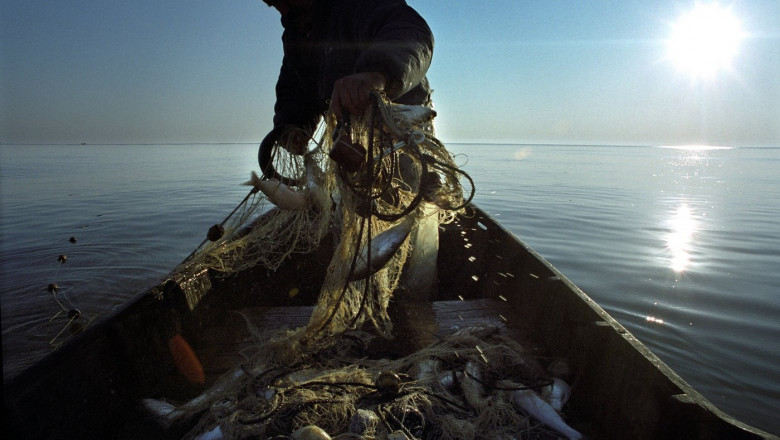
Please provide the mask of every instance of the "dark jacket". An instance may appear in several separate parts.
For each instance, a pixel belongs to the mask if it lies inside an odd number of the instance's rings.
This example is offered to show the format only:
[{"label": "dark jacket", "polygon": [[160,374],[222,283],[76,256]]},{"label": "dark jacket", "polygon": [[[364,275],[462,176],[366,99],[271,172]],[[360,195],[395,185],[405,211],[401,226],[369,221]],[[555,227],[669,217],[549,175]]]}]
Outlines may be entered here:
[{"label": "dark jacket", "polygon": [[304,17],[285,16],[282,20],[283,32],[284,58],[276,88],[277,101],[275,105],[274,127],[290,124],[313,128],[327,108],[335,81],[353,73],[376,71],[384,74],[388,80],[385,92],[389,99],[403,104],[426,104],[430,102],[431,90],[425,75],[430,64],[434,45],[433,36],[425,20],[402,0],[318,0],[311,20]]}]

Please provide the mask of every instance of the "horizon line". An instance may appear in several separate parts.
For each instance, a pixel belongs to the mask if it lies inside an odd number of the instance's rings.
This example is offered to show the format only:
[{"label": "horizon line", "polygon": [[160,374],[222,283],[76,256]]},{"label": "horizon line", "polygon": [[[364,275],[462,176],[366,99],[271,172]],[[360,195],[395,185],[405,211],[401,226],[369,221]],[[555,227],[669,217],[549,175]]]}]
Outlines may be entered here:
[{"label": "horizon line", "polygon": [[[445,145],[449,144],[456,145],[489,145],[504,146],[508,145],[523,146],[568,146],[591,147],[627,147],[631,148],[640,147],[670,148],[693,149],[694,145],[698,149],[723,149],[746,148],[780,148],[780,146],[746,146],[740,147],[716,145],[684,143],[678,144],[661,143],[657,144],[627,143],[592,143],[560,142],[513,142],[483,141],[470,141],[448,142],[442,141]],[[70,142],[65,143],[51,142],[36,143],[32,142],[14,143],[0,142],[0,146],[157,146],[202,145],[259,145],[261,141],[256,142],[126,142],[104,143]]]}]

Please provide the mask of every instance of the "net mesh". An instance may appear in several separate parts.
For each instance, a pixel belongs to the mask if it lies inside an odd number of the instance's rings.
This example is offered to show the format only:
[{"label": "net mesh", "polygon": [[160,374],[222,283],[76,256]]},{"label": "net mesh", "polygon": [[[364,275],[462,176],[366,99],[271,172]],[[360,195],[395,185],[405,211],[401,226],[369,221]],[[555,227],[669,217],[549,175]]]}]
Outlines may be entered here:
[{"label": "net mesh", "polygon": [[[457,167],[452,156],[434,134],[432,122],[435,112],[429,107],[391,104],[381,94],[375,94],[373,104],[361,117],[353,118],[348,125],[338,123],[333,116],[327,118],[304,154],[290,154],[307,134],[300,130],[287,130],[277,139],[272,158],[273,169],[280,179],[249,181],[256,186],[233,216],[223,223],[224,235],[205,246],[187,260],[182,270],[205,266],[223,275],[260,265],[273,270],[293,254],[310,252],[317,248],[325,235],[333,231],[339,238],[309,324],[295,335],[301,342],[309,343],[369,324],[386,336],[391,336],[392,326],[387,310],[390,299],[397,286],[411,246],[406,236],[424,216],[435,216],[439,222],[449,222],[471,200],[463,195],[463,182],[471,184],[470,178]],[[345,171],[343,164],[331,159],[327,152],[333,151],[337,143],[345,139],[365,150],[363,162],[357,171]],[[295,208],[271,210],[274,197],[279,205],[281,195],[306,201]],[[256,213],[266,213],[250,228],[242,227]],[[355,277],[361,266],[368,266],[369,277]],[[389,241],[396,243],[386,249],[382,246]],[[367,251],[378,248],[379,252]]]},{"label": "net mesh", "polygon": [[[218,393],[213,393],[189,410],[200,417],[184,438],[191,439],[219,425],[226,438],[282,438],[303,427],[314,425],[339,438],[384,439],[394,432],[402,431],[407,439],[418,438],[452,440],[519,438],[556,439],[558,435],[530,419],[512,404],[512,394],[531,388],[541,389],[547,382],[543,369],[522,347],[495,327],[472,327],[457,331],[435,343],[406,357],[394,360],[366,358],[367,347],[376,343],[377,336],[361,331],[346,332],[335,343],[302,354],[293,361],[283,343],[289,335],[282,335],[270,342],[260,342],[259,355],[242,367],[242,375],[228,374]],[[268,341],[267,335],[258,335],[258,341]]]},{"label": "net mesh", "polygon": [[[319,296],[307,326],[270,335],[255,332],[257,354],[235,371],[222,377],[205,395],[177,409],[176,423],[186,426],[190,440],[218,426],[226,438],[282,438],[303,427],[315,425],[340,438],[423,438],[448,439],[558,438],[538,423],[534,423],[512,405],[512,394],[529,385],[543,387],[548,376],[519,344],[494,327],[461,330],[402,358],[391,360],[368,356],[393,334],[388,306],[413,248],[407,235],[428,215],[440,223],[452,221],[473,197],[473,181],[455,165],[453,157],[433,134],[431,108],[394,105],[378,94],[374,104],[361,118],[355,118],[346,126],[328,118],[305,154],[292,154],[303,132],[290,131],[277,140],[272,161],[276,179],[269,188],[250,180],[255,188],[233,218],[224,223],[225,234],[190,257],[186,266],[207,267],[225,275],[260,264],[272,270],[293,254],[312,252],[329,232],[338,237]],[[360,168],[352,171],[328,155],[344,139],[364,150]],[[270,210],[280,187],[292,199],[306,200],[294,209]],[[257,213],[266,213],[249,228],[241,227]],[[472,194],[464,198],[464,186],[472,185]]]}]

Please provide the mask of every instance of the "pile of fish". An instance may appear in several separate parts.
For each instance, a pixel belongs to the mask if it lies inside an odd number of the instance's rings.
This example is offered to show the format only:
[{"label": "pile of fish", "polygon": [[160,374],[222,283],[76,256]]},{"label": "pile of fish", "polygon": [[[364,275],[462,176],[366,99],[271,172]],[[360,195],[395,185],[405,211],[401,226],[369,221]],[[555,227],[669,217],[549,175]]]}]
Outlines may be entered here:
[{"label": "pile of fish", "polygon": [[168,433],[182,433],[183,438],[199,440],[246,439],[292,439],[296,440],[349,439],[411,440],[416,439],[582,439],[582,435],[567,424],[561,412],[570,394],[569,386],[560,377],[555,377],[500,329],[493,327],[478,327],[458,330],[425,348],[400,359],[373,358],[374,349],[383,343],[382,338],[360,331],[347,332],[326,348],[300,355],[296,362],[272,360],[274,349],[260,350],[258,358],[221,378],[205,394],[178,406],[154,399],[144,399],[141,406]]}]

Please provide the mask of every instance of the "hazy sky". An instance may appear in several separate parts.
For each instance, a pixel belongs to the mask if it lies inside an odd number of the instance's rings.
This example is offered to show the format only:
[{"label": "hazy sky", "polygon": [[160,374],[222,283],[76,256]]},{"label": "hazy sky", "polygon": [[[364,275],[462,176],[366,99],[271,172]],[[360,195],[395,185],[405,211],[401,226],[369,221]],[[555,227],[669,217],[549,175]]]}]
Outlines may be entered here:
[{"label": "hazy sky", "polygon": [[[670,59],[668,41],[676,22],[695,6],[695,2],[666,0],[636,1],[409,0],[431,25],[437,41],[429,77],[433,85],[438,134],[445,142],[582,143],[661,145],[696,144],[739,146],[780,146],[780,0],[735,0],[719,4],[736,17],[744,34],[729,65],[706,75],[693,76]],[[0,0],[0,36],[1,62],[0,143],[50,143],[259,142],[271,127],[274,87],[282,57],[279,15],[259,0]]]}]

